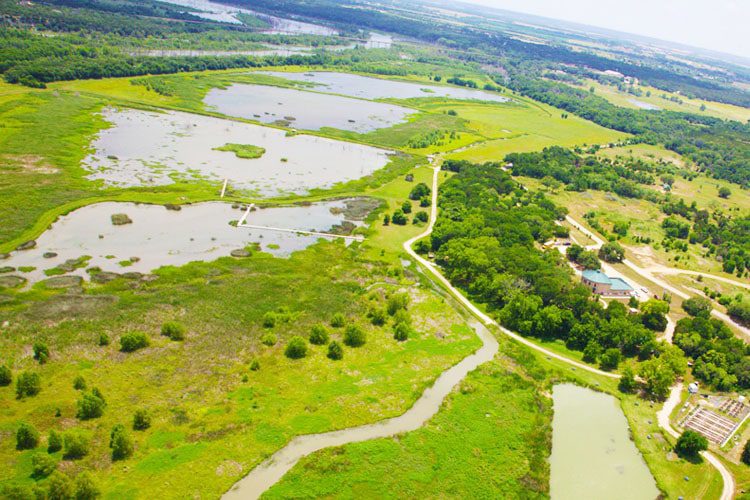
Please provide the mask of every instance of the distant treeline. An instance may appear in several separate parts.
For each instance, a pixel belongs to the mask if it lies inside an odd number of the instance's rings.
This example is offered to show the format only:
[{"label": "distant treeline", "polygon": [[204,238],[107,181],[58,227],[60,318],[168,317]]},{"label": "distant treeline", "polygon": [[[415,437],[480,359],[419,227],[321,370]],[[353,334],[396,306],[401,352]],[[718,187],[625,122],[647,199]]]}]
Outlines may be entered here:
[{"label": "distant treeline", "polygon": [[561,46],[525,42],[499,32],[488,34],[486,29],[479,29],[405,16],[402,12],[388,12],[377,7],[331,0],[226,0],[224,2],[246,7],[316,18],[339,24],[392,32],[457,49],[470,50],[482,49],[502,58],[501,63],[517,75],[532,71],[535,76],[541,76],[549,66],[556,67],[561,64],[574,65],[603,71],[614,70],[643,80],[656,87],[669,91],[679,91],[705,99],[750,107],[750,93],[729,86],[660,68],[611,59],[587,52],[575,51]]},{"label": "distant treeline", "polygon": [[688,158],[701,168],[708,171],[714,176],[745,186],[750,186],[750,125],[703,115],[666,111],[652,111],[619,107],[592,93],[563,84],[536,78],[516,77],[505,83],[508,87],[524,95],[580,116],[608,128],[636,135],[641,142],[652,144],[663,143],[665,147]]},{"label": "distant treeline", "polygon": [[[710,210],[704,207],[699,207],[695,201],[687,203],[683,199],[668,193],[662,193],[651,187],[658,182],[668,184],[674,181],[674,167],[637,160],[622,163],[616,160],[603,159],[592,156],[583,157],[563,147],[549,147],[540,152],[507,154],[505,161],[513,164],[512,175],[542,179],[550,177],[564,184],[567,190],[576,191],[592,189],[615,193],[623,197],[644,199],[658,204],[662,212],[668,216],[662,223],[666,236],[663,245],[687,248],[686,242],[701,245],[722,264],[724,271],[742,277],[747,275],[750,270],[750,214],[736,215],[719,210]],[[459,162],[450,161],[446,167],[453,169],[460,168]],[[687,175],[688,171],[682,170],[678,174]]]}]

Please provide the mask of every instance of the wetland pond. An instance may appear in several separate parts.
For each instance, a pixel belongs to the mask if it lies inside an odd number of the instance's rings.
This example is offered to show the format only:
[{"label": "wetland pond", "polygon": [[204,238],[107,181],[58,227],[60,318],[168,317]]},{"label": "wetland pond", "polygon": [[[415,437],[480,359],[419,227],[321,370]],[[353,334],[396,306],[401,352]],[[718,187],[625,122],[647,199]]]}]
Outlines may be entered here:
[{"label": "wetland pond", "polygon": [[571,384],[559,384],[553,388],[553,433],[551,458],[550,495],[553,500],[577,500],[606,498],[610,500],[654,500],[660,493],[644,460],[629,435],[629,425],[615,397]]},{"label": "wetland pond", "polygon": [[430,85],[417,82],[397,81],[346,73],[321,71],[300,73],[296,72],[262,71],[258,73],[270,75],[288,80],[317,84],[316,91],[325,92],[367,99],[379,99],[390,98],[397,99],[446,97],[455,99],[478,100],[498,102],[507,102],[508,98],[496,93],[451,86]]},{"label": "wetland pond", "polygon": [[272,123],[301,129],[316,130],[327,127],[364,133],[380,128],[388,127],[405,121],[407,116],[417,111],[397,105],[369,101],[334,95],[272,86],[245,84],[233,84],[225,89],[215,88],[210,90],[203,101],[207,106],[225,115],[257,120],[264,123]]},{"label": "wetland pond", "polygon": [[628,99],[628,102],[632,104],[638,108],[646,110],[662,110],[659,106],[649,103],[635,99]]},{"label": "wetland pond", "polygon": [[[95,266],[108,273],[148,273],[164,265],[180,266],[192,261],[211,261],[258,243],[263,251],[279,256],[287,256],[318,241],[322,236],[232,226],[229,222],[240,220],[246,211],[223,202],[208,202],[185,205],[178,210],[166,206],[117,202],[104,202],[86,206],[61,217],[37,239],[35,249],[13,251],[8,259],[0,261],[0,266],[9,266],[17,269],[0,276],[21,276],[32,283],[47,278],[44,270],[76,267],[72,262],[86,255],[90,258],[64,275],[88,276],[85,269]],[[327,232],[337,228],[342,235],[363,224],[364,219],[380,202],[371,198],[351,198],[307,204],[255,209],[249,212],[245,223],[257,226],[268,226],[296,230]],[[112,217],[116,214],[124,214],[131,222],[115,225]],[[24,273],[17,268],[36,267]]]},{"label": "wetland pond", "polygon": [[167,0],[167,3],[187,7],[193,10],[188,13],[198,17],[219,22],[235,24],[244,24],[238,14],[250,15],[267,23],[268,27],[259,32],[270,34],[303,34],[329,36],[338,34],[337,30],[324,26],[260,13],[252,10],[226,5],[208,0]]},{"label": "wetland pond", "polygon": [[[364,145],[301,134],[289,135],[282,130],[217,118],[178,112],[156,113],[130,109],[105,108],[102,115],[112,126],[101,131],[92,143],[93,152],[83,161],[83,167],[91,171],[89,179],[102,179],[106,185],[123,186],[169,185],[177,180],[209,180],[220,186],[224,179],[228,179],[230,188],[263,197],[290,194],[304,194],[315,188],[327,188],[339,183],[361,178],[385,166],[389,161],[389,151]],[[228,144],[256,146],[265,150],[260,157],[251,159],[238,157],[234,152],[215,150]]]}]

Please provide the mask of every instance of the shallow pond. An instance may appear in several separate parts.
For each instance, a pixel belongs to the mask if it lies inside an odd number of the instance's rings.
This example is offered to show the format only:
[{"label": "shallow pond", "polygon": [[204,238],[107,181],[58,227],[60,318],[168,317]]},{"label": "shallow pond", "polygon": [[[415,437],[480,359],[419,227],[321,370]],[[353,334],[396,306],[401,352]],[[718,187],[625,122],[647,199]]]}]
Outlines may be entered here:
[{"label": "shallow pond", "polygon": [[388,127],[404,121],[414,110],[400,106],[302,90],[261,85],[235,84],[225,89],[216,88],[209,91],[204,100],[207,106],[223,114],[257,120],[266,123],[278,123],[295,128],[313,130],[328,127],[364,133],[380,128]]},{"label": "shallow pond", "polygon": [[262,73],[294,81],[300,81],[319,84],[316,90],[366,99],[375,99],[388,98],[403,99],[425,97],[448,97],[456,99],[470,99],[499,102],[505,102],[509,99],[496,93],[451,86],[442,86],[389,80],[346,73],[330,72],[310,72],[306,73],[292,72],[264,71]]},{"label": "shallow pond", "polygon": [[635,445],[630,439],[628,423],[614,397],[570,384],[555,385],[553,392],[554,413],[551,464],[550,493],[553,500],[609,499],[648,500],[657,498],[660,493],[648,468]]},{"label": "shallow pond", "polygon": [[[173,183],[177,177],[188,180],[207,179],[219,184],[229,178],[229,188],[250,191],[262,197],[291,193],[303,194],[314,188],[330,187],[336,183],[361,178],[387,165],[389,151],[372,147],[301,134],[289,136],[282,130],[217,118],[178,112],[156,113],[130,109],[117,110],[108,108],[103,111],[104,118],[112,124],[110,128],[102,130],[92,144],[95,151],[85,159],[82,166],[92,172],[87,178],[104,180],[105,184],[121,186],[163,185]],[[257,145],[267,150],[259,159],[240,159],[232,151],[218,151],[214,149],[227,144]]]},{"label": "shallow pond", "polygon": [[629,102],[637,107],[641,109],[650,110],[658,110],[662,109],[659,106],[649,103],[635,99],[628,99],[628,103]]},{"label": "shallow pond", "polygon": [[[191,57],[214,56],[233,56],[237,55],[260,56],[258,57],[277,55],[281,56],[304,55],[314,55],[313,48],[304,46],[281,46],[268,44],[266,49],[254,50],[204,50],[182,49],[135,49],[129,52],[130,55],[137,56],[166,57]],[[328,50],[344,50],[338,46],[327,47]]]},{"label": "shallow pond", "polygon": [[338,34],[336,30],[324,26],[263,14],[247,9],[226,5],[208,0],[166,0],[168,3],[198,9],[200,12],[190,12],[191,14],[205,19],[234,24],[242,24],[236,15],[240,13],[252,15],[265,21],[271,26],[261,32],[271,34],[304,34],[328,36]]},{"label": "shallow pond", "polygon": [[[278,256],[284,256],[315,243],[320,237],[280,231],[234,227],[228,223],[242,219],[246,211],[223,202],[207,202],[181,206],[181,210],[168,210],[165,206],[104,201],[75,210],[60,218],[36,240],[37,244],[33,249],[12,252],[10,258],[0,261],[0,266],[22,267],[29,266],[37,269],[25,273],[17,271],[4,274],[22,276],[32,282],[48,278],[43,272],[84,256],[90,256],[84,267],[98,266],[104,271],[117,273],[132,272],[148,273],[164,265],[183,265],[192,261],[210,261],[257,242],[262,250]],[[287,206],[255,209],[248,214],[245,224],[299,230],[325,232],[347,220],[356,226],[362,225],[365,212],[361,210],[362,199],[348,199],[315,203],[304,206]],[[114,226],[111,217],[116,214],[125,214],[133,222]],[[88,276],[83,267],[67,274]]]}]

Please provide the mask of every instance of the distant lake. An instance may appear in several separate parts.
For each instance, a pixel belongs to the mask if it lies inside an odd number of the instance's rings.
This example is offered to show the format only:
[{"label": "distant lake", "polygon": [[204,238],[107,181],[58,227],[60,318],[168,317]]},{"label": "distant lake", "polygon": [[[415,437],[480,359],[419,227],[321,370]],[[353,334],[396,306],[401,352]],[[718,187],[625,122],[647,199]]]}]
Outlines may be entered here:
[{"label": "distant lake", "polygon": [[417,112],[412,109],[390,104],[367,101],[340,96],[272,86],[241,84],[234,84],[225,89],[215,88],[210,90],[203,101],[206,105],[226,115],[253,119],[265,123],[279,122],[283,125],[298,129],[315,130],[327,127],[364,133],[380,128],[388,127],[405,121],[408,115]]},{"label": "distant lake", "polygon": [[379,99],[388,98],[403,99],[425,97],[448,97],[456,99],[468,99],[499,102],[504,102],[510,99],[497,93],[460,87],[434,85],[412,82],[389,80],[346,73],[320,71],[303,73],[293,72],[263,71],[262,73],[294,81],[300,81],[318,84],[317,91],[326,92],[367,99]]},{"label": "distant lake", "polygon": [[337,30],[320,25],[264,14],[248,9],[226,5],[208,0],[164,0],[169,3],[196,9],[201,12],[188,12],[191,14],[209,20],[234,24],[243,24],[236,16],[239,13],[252,15],[268,23],[271,27],[260,31],[270,34],[305,34],[329,36],[338,34]]}]

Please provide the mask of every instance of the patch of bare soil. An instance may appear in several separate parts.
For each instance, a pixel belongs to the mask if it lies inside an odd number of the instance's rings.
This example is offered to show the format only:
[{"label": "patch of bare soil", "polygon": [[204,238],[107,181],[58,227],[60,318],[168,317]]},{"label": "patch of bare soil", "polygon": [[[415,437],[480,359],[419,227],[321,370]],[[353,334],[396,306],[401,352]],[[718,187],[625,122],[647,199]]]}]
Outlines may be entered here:
[{"label": "patch of bare soil", "polygon": [[61,170],[45,162],[43,157],[36,155],[9,155],[2,155],[2,159],[18,166],[24,171],[29,173],[52,174],[58,173]]},{"label": "patch of bare soil", "polygon": [[117,301],[117,297],[105,295],[97,296],[75,295],[61,295],[45,302],[34,304],[27,313],[28,316],[38,319],[53,321],[57,321],[69,318],[98,314],[102,308],[109,306]]}]

